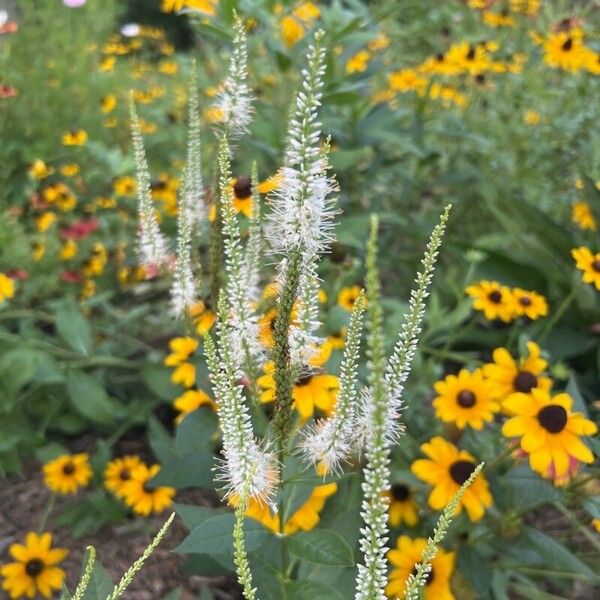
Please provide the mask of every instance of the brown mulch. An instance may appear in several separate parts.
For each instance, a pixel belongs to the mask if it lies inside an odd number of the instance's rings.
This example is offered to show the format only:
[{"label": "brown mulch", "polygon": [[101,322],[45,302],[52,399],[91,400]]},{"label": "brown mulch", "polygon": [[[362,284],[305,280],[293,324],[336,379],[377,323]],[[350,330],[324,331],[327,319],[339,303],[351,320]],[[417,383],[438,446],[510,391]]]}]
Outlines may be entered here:
[{"label": "brown mulch", "polygon": [[[143,552],[165,520],[168,513],[146,519],[131,519],[129,523],[102,527],[98,532],[75,539],[69,529],[58,527],[54,524],[55,518],[66,504],[73,502],[72,498],[58,498],[54,509],[47,522],[45,529],[53,534],[53,546],[69,549],[69,555],[61,565],[67,574],[66,582],[69,589],[73,591],[78,582],[86,546],[91,545],[96,548],[98,558],[114,582],[118,581],[122,575]],[[123,597],[127,600],[160,600],[170,591],[180,588],[180,600],[193,600],[205,588],[209,588],[217,600],[232,600],[236,597],[233,582],[225,578],[205,578],[184,574],[180,568],[185,559],[172,551],[188,533],[184,524],[176,518],[165,538],[136,577]],[[13,560],[8,553],[9,546],[14,542],[22,543],[27,531],[36,531],[48,502],[49,492],[44,486],[39,468],[33,465],[25,468],[21,474],[0,480],[0,565]],[[206,505],[208,500],[199,492],[184,492],[177,494],[176,501],[189,504]],[[0,598],[6,598],[5,592],[0,589]]]}]

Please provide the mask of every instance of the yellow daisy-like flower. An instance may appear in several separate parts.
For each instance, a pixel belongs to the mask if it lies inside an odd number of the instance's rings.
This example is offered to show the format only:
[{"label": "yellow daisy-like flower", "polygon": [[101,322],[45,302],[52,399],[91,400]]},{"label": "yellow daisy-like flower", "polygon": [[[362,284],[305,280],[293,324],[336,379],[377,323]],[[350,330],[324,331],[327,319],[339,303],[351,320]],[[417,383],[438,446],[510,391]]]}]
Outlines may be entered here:
[{"label": "yellow daisy-like flower", "polygon": [[[335,376],[324,374],[313,374],[300,378],[294,385],[293,394],[294,406],[304,421],[312,417],[316,408],[327,414],[331,414],[335,404],[339,387],[339,379]],[[257,382],[262,390],[260,397],[261,403],[272,403],[275,399],[275,382],[273,376],[274,367],[272,363],[268,363],[265,367],[266,374],[258,378]]]},{"label": "yellow daisy-like flower", "polygon": [[0,272],[0,303],[4,302],[5,300],[13,297],[15,292],[15,287],[13,279],[9,277],[5,274]]},{"label": "yellow daisy-like flower", "polygon": [[40,159],[35,159],[28,169],[28,175],[33,179],[40,180],[46,178],[54,172],[54,169],[48,166],[44,161]]},{"label": "yellow daisy-like flower", "polygon": [[551,390],[553,380],[543,375],[548,365],[547,361],[541,357],[540,347],[533,341],[527,342],[528,356],[521,358],[516,362],[505,347],[496,348],[493,353],[493,362],[483,366],[483,374],[490,382],[501,400],[514,393],[520,393],[529,394],[535,388],[540,388],[544,390]]},{"label": "yellow daisy-like flower", "polygon": [[37,230],[41,233],[45,232],[57,221],[57,217],[55,213],[50,211],[46,211],[36,218],[36,226]]},{"label": "yellow daisy-like flower", "polygon": [[587,58],[587,53],[582,41],[583,35],[580,29],[575,28],[567,31],[562,31],[552,34],[543,42],[544,56],[544,62],[553,67],[574,72],[578,71],[585,65]]},{"label": "yellow daisy-like flower", "polygon": [[164,487],[150,488],[146,485],[151,479],[155,477],[160,470],[160,465],[153,465],[149,467],[143,463],[132,470],[131,479],[122,486],[122,497],[124,501],[137,515],[148,516],[152,513],[159,514],[172,504],[172,500],[175,494],[175,489],[171,487]]},{"label": "yellow daisy-like flower", "polygon": [[107,114],[111,112],[116,108],[117,104],[117,97],[111,94],[103,97],[101,100],[100,108],[102,113]]},{"label": "yellow daisy-like flower", "polygon": [[60,166],[60,172],[63,176],[68,177],[72,177],[76,175],[80,172],[80,168],[78,164],[74,163],[68,163]]},{"label": "yellow daisy-like flower", "polygon": [[[460,450],[452,444],[441,437],[437,436],[421,446],[421,450],[430,458],[416,460],[411,467],[411,471],[422,480],[434,486],[428,500],[429,506],[435,510],[443,510],[448,504],[458,490],[470,476],[476,468],[476,462],[473,456],[464,450]],[[465,508],[470,521],[479,521],[484,515],[486,507],[491,506],[493,501],[489,489],[488,484],[483,474],[480,474],[466,491],[461,500],[456,512],[457,515]]]},{"label": "yellow daisy-like flower", "polygon": [[208,308],[208,307],[204,302],[200,301],[189,309],[189,315],[196,328],[197,334],[203,337],[206,336],[212,327],[216,320],[216,316],[214,312]]},{"label": "yellow daisy-like flower", "polygon": [[417,524],[418,520],[418,506],[409,487],[403,483],[397,483],[392,486],[390,491],[385,493],[389,500],[389,522],[391,526],[398,526],[404,523],[411,527]]},{"label": "yellow daisy-like flower", "polygon": [[337,304],[346,310],[350,312],[352,311],[355,303],[360,293],[361,289],[359,286],[355,285],[355,286],[346,287],[341,290],[338,295],[337,300]]},{"label": "yellow daisy-like flower", "polygon": [[61,260],[66,261],[72,260],[76,256],[78,248],[77,243],[72,239],[67,239],[62,245],[59,252],[59,256]]},{"label": "yellow daisy-like flower", "polygon": [[345,327],[344,327],[339,330],[333,332],[328,335],[327,339],[330,343],[333,349],[342,350],[344,349],[345,345],[347,331]]},{"label": "yellow daisy-like flower", "polygon": [[301,23],[298,20],[291,16],[284,16],[280,22],[280,30],[282,39],[286,47],[290,48],[300,41],[305,35],[305,30]]},{"label": "yellow daisy-like flower", "polygon": [[585,230],[596,231],[597,227],[597,221],[587,202],[581,201],[573,203],[572,207],[572,212],[571,219],[573,223],[577,225],[580,229]]},{"label": "yellow daisy-like flower", "polygon": [[415,91],[422,92],[427,85],[427,79],[418,74],[414,69],[407,68],[402,70],[390,73],[388,77],[388,82],[391,90],[402,93],[410,91]]},{"label": "yellow daisy-like flower", "polygon": [[547,390],[533,388],[530,394],[515,393],[505,401],[506,408],[515,416],[507,420],[502,429],[502,433],[507,437],[518,437],[521,449],[529,454],[530,468],[546,478],[550,470],[558,478],[565,475],[569,469],[570,457],[585,463],[592,463],[594,459],[592,452],[581,440],[581,436],[592,435],[597,432],[597,426],[581,414],[571,412],[573,401],[568,393],[560,393],[552,398]]},{"label": "yellow daisy-like flower", "polygon": [[169,367],[175,367],[187,361],[196,351],[199,344],[198,340],[187,336],[185,337],[177,337],[170,340],[169,345],[171,352],[164,360],[164,364]]},{"label": "yellow daisy-like flower", "polygon": [[66,146],[79,146],[84,145],[88,138],[87,134],[84,130],[81,129],[77,130],[72,130],[62,135],[62,144]]},{"label": "yellow daisy-like flower", "polygon": [[494,281],[482,280],[467,287],[466,292],[473,300],[473,308],[483,312],[486,319],[491,320],[499,319],[505,322],[509,322],[515,317],[514,304],[514,298],[509,287]]},{"label": "yellow daisy-like flower", "polygon": [[371,55],[367,50],[362,50],[350,57],[346,63],[345,68],[346,73],[351,74],[364,72],[367,68]]},{"label": "yellow daisy-like flower", "polygon": [[293,14],[301,20],[307,23],[310,23],[315,20],[319,18],[321,14],[319,7],[315,3],[308,1],[301,4],[294,10]]},{"label": "yellow daisy-like flower", "polygon": [[595,285],[596,289],[600,291],[600,253],[592,253],[589,248],[584,247],[580,247],[572,250],[571,253],[576,263],[576,268],[583,272],[582,280],[586,283],[591,283]]},{"label": "yellow daisy-like flower", "polygon": [[89,457],[87,453],[82,453],[74,455],[62,455],[55,459],[47,463],[43,467],[44,483],[51,491],[63,494],[74,494],[80,488],[88,485],[93,475],[93,473],[88,461]]},{"label": "yellow daisy-like flower", "polygon": [[527,124],[533,126],[537,125],[540,122],[541,118],[540,114],[534,110],[527,110],[523,115],[523,121]]},{"label": "yellow daisy-like flower", "polygon": [[437,417],[444,422],[454,423],[459,429],[463,429],[468,425],[473,428],[479,430],[483,428],[485,422],[492,422],[495,412],[499,411],[499,405],[495,399],[495,391],[491,383],[484,378],[482,371],[478,369],[472,373],[463,368],[458,375],[448,375],[445,379],[434,384],[434,388],[438,394],[433,403]]},{"label": "yellow daisy-like flower", "polygon": [[212,399],[203,391],[198,389],[199,390],[188,390],[178,397],[173,402],[173,407],[181,413],[176,417],[175,422],[178,424],[188,415],[197,410],[203,406],[208,406],[216,410],[216,406]]},{"label": "yellow daisy-like flower", "polygon": [[137,455],[129,455],[121,458],[117,458],[107,463],[104,473],[104,486],[117,497],[123,497],[125,487],[131,479],[135,470],[143,463]]},{"label": "yellow daisy-like flower", "polygon": [[519,288],[513,288],[511,290],[514,301],[513,305],[515,316],[519,317],[524,316],[531,320],[536,320],[541,317],[548,316],[548,305],[545,297],[534,291],[530,291]]},{"label": "yellow daisy-like flower", "polygon": [[502,12],[498,13],[492,11],[484,10],[482,16],[483,22],[492,27],[515,27],[515,22],[512,16],[506,12]]},{"label": "yellow daisy-like flower", "polygon": [[12,599],[25,597],[34,598],[38,592],[46,598],[51,598],[54,590],[61,590],[66,573],[57,566],[68,554],[68,550],[59,548],[52,548],[52,535],[48,532],[38,535],[32,531],[26,534],[25,545],[19,544],[12,544],[9,549],[10,554],[16,561],[3,565],[0,569],[0,574],[3,578],[2,587]]},{"label": "yellow daisy-like flower", "polygon": [[136,191],[136,181],[133,177],[129,176],[123,176],[115,180],[113,186],[115,193],[119,196],[133,196]]},{"label": "yellow daisy-like flower", "polygon": [[174,384],[178,384],[188,388],[194,387],[196,376],[196,366],[190,363],[185,362],[178,365],[171,375],[171,380]]},{"label": "yellow daisy-like flower", "polygon": [[[386,587],[386,594],[392,598],[404,598],[406,583],[410,575],[414,574],[415,566],[422,562],[422,555],[428,541],[423,538],[412,539],[407,536],[400,536],[397,541],[396,548],[388,551],[388,559],[392,566],[389,581]],[[431,565],[431,570],[427,577],[423,590],[425,600],[454,600],[455,598],[451,590],[450,582],[454,569],[456,553],[446,551],[439,547]]]},{"label": "yellow daisy-like flower", "polygon": [[36,241],[32,243],[32,250],[31,254],[32,258],[35,262],[41,261],[44,256],[46,251],[46,245],[42,242]]}]

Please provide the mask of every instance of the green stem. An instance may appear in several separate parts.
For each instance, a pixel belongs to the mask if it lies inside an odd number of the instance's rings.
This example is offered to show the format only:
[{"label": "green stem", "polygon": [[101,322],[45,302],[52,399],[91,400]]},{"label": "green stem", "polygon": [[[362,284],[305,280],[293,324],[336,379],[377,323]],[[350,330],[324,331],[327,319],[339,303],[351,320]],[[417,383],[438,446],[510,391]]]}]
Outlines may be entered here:
[{"label": "green stem", "polygon": [[54,507],[56,500],[56,493],[51,493],[39,523],[38,526],[38,535],[42,534],[45,528],[48,519]]},{"label": "green stem", "polygon": [[540,333],[539,340],[540,344],[542,344],[550,333],[554,327],[560,320],[568,308],[575,298],[577,291],[577,287],[574,287],[571,291],[565,298],[557,310],[553,314],[552,318],[550,318],[541,334]]},{"label": "green stem", "polygon": [[600,542],[597,536],[590,532],[586,526],[582,524],[572,512],[559,501],[553,502],[553,504],[581,534],[585,536],[590,543],[598,550],[600,551]]}]

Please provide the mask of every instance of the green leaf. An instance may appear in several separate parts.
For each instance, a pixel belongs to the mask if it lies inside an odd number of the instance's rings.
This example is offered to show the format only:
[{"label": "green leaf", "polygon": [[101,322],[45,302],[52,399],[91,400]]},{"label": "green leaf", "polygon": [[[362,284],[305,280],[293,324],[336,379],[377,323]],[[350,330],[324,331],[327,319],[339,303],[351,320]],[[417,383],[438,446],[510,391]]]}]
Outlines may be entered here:
[{"label": "green leaf", "polygon": [[81,600],[105,600],[113,592],[114,584],[110,579],[106,571],[100,562],[96,559],[91,578],[88,586]]},{"label": "green leaf", "polygon": [[150,487],[165,486],[173,487],[177,489],[198,488],[211,489],[213,486],[213,476],[212,469],[214,462],[214,457],[212,453],[203,451],[191,452],[181,456],[171,456],[165,460],[161,460],[161,469],[157,475],[149,482]]},{"label": "green leaf", "polygon": [[176,512],[190,530],[201,524],[203,522],[208,519],[223,513],[222,509],[217,509],[205,506],[186,505],[184,504],[174,503],[173,506]]},{"label": "green leaf", "polygon": [[[232,534],[235,520],[233,513],[229,513],[207,519],[197,526],[191,532],[174,551],[181,553],[218,555],[231,554],[233,549],[233,538]],[[261,524],[253,520],[245,519],[244,529],[246,550],[250,552],[257,549],[269,538],[270,534]]]},{"label": "green leaf", "polygon": [[544,504],[548,504],[561,499],[563,495],[562,491],[547,481],[542,479],[525,466],[519,466],[497,480],[498,491],[494,495],[496,504],[506,510],[517,508],[521,511],[526,511]]},{"label": "green leaf", "polygon": [[6,392],[10,400],[18,391],[33,379],[37,366],[38,352],[27,348],[17,348],[4,353],[0,357],[0,385]]},{"label": "green leaf", "polygon": [[343,596],[339,593],[337,589],[325,584],[308,580],[290,582],[286,584],[285,589],[287,600],[344,600]]},{"label": "green leaf", "polygon": [[293,536],[289,539],[288,546],[290,553],[303,560],[320,565],[335,566],[354,566],[354,561],[352,551],[350,547],[341,536],[334,532],[320,529],[316,529],[308,532],[301,532]]},{"label": "green leaf", "polygon": [[217,416],[209,407],[203,407],[186,416],[177,428],[175,436],[175,445],[178,452],[183,455],[195,451],[205,451],[212,450],[214,443],[212,438],[217,426]]},{"label": "green leaf", "polygon": [[56,330],[60,338],[73,350],[87,356],[90,352],[92,344],[92,335],[90,326],[88,321],[74,304],[69,303],[62,306],[56,311]]},{"label": "green leaf", "polygon": [[67,391],[70,402],[74,409],[83,416],[96,423],[103,425],[108,425],[113,424],[115,420],[124,416],[124,408],[109,397],[102,386],[92,377],[80,371],[71,371],[67,377]]},{"label": "green leaf", "polygon": [[144,366],[141,373],[144,382],[150,391],[162,400],[166,401],[170,404],[173,400],[181,394],[181,388],[171,382],[170,378],[172,370],[167,368],[162,365],[153,363],[149,363]]}]

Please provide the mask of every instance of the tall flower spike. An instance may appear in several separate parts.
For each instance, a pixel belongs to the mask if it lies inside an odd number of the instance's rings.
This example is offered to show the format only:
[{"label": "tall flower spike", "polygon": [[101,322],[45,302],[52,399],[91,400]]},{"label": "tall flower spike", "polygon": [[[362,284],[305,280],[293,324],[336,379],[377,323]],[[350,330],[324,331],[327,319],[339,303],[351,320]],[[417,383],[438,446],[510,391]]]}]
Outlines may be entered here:
[{"label": "tall flower spike", "polygon": [[369,362],[369,400],[371,408],[368,413],[370,434],[366,441],[366,465],[364,469],[364,480],[362,484],[363,498],[361,505],[361,516],[365,524],[361,530],[360,547],[363,557],[364,563],[358,565],[355,600],[386,600],[385,591],[387,566],[386,561],[387,544],[388,498],[382,493],[390,488],[389,449],[389,441],[386,432],[387,396],[384,376],[385,372],[384,342],[382,329],[383,315],[380,303],[380,285],[377,264],[377,240],[378,220],[376,216],[371,216],[371,231],[367,246],[366,271],[366,280],[368,323],[368,333],[367,342]]},{"label": "tall flower spike", "polygon": [[224,82],[222,91],[216,97],[215,108],[222,113],[221,123],[224,135],[232,139],[239,137],[246,133],[252,118],[253,110],[252,104],[253,96],[247,82],[247,40],[243,21],[236,16],[234,27],[233,49],[227,77]]},{"label": "tall flower spike", "polygon": [[248,296],[253,300],[258,301],[260,294],[259,286],[260,280],[261,259],[263,252],[264,242],[262,222],[262,215],[260,195],[258,191],[258,174],[256,162],[252,164],[251,188],[252,192],[252,211],[249,228],[249,236],[245,256],[246,284],[248,291]]},{"label": "tall flower spike", "polygon": [[235,363],[230,343],[230,332],[227,324],[228,312],[225,300],[222,297],[219,301],[217,329],[219,353],[210,335],[206,337],[204,347],[211,380],[217,405],[220,427],[222,433],[224,458],[217,478],[223,482],[227,498],[234,495],[240,498],[246,497],[269,503],[274,492],[278,472],[273,455],[260,448],[254,436],[250,417],[239,382],[241,374]]},{"label": "tall flower spike", "polygon": [[365,305],[363,291],[354,304],[349,324],[342,362],[340,367],[339,390],[333,416],[327,419],[322,419],[305,434],[301,444],[305,457],[313,463],[323,465],[326,473],[337,472],[341,470],[340,463],[349,456],[354,435],[356,388],[358,376],[358,365],[360,353],[360,343]]},{"label": "tall flower spike", "polygon": [[252,298],[249,294],[246,269],[239,227],[233,206],[233,193],[231,185],[231,174],[227,139],[224,135],[220,143],[218,157],[220,174],[219,179],[221,216],[223,225],[223,234],[226,274],[227,272],[226,298],[228,309],[227,321],[232,353],[236,365],[240,368],[251,378],[255,375],[263,358],[263,352],[259,340],[259,328]]},{"label": "tall flower spike", "polygon": [[272,211],[268,229],[270,241],[274,252],[287,258],[293,250],[301,251],[304,270],[314,271],[314,258],[325,251],[333,238],[333,222],[335,199],[327,197],[338,188],[334,179],[328,176],[327,152],[320,149],[321,124],[318,120],[318,109],[322,96],[325,50],[321,45],[323,31],[315,33],[315,43],[310,47],[308,57],[308,68],[303,71],[303,81],[296,97],[295,107],[291,116],[287,136],[287,148],[284,165],[280,171],[280,184],[271,197]]},{"label": "tall flower spike", "polygon": [[130,102],[130,110],[131,128],[136,170],[139,221],[138,240],[138,252],[140,259],[140,263],[144,266],[155,268],[166,262],[168,255],[168,245],[160,230],[151,195],[150,180],[150,174],[138,117],[132,96]]}]

